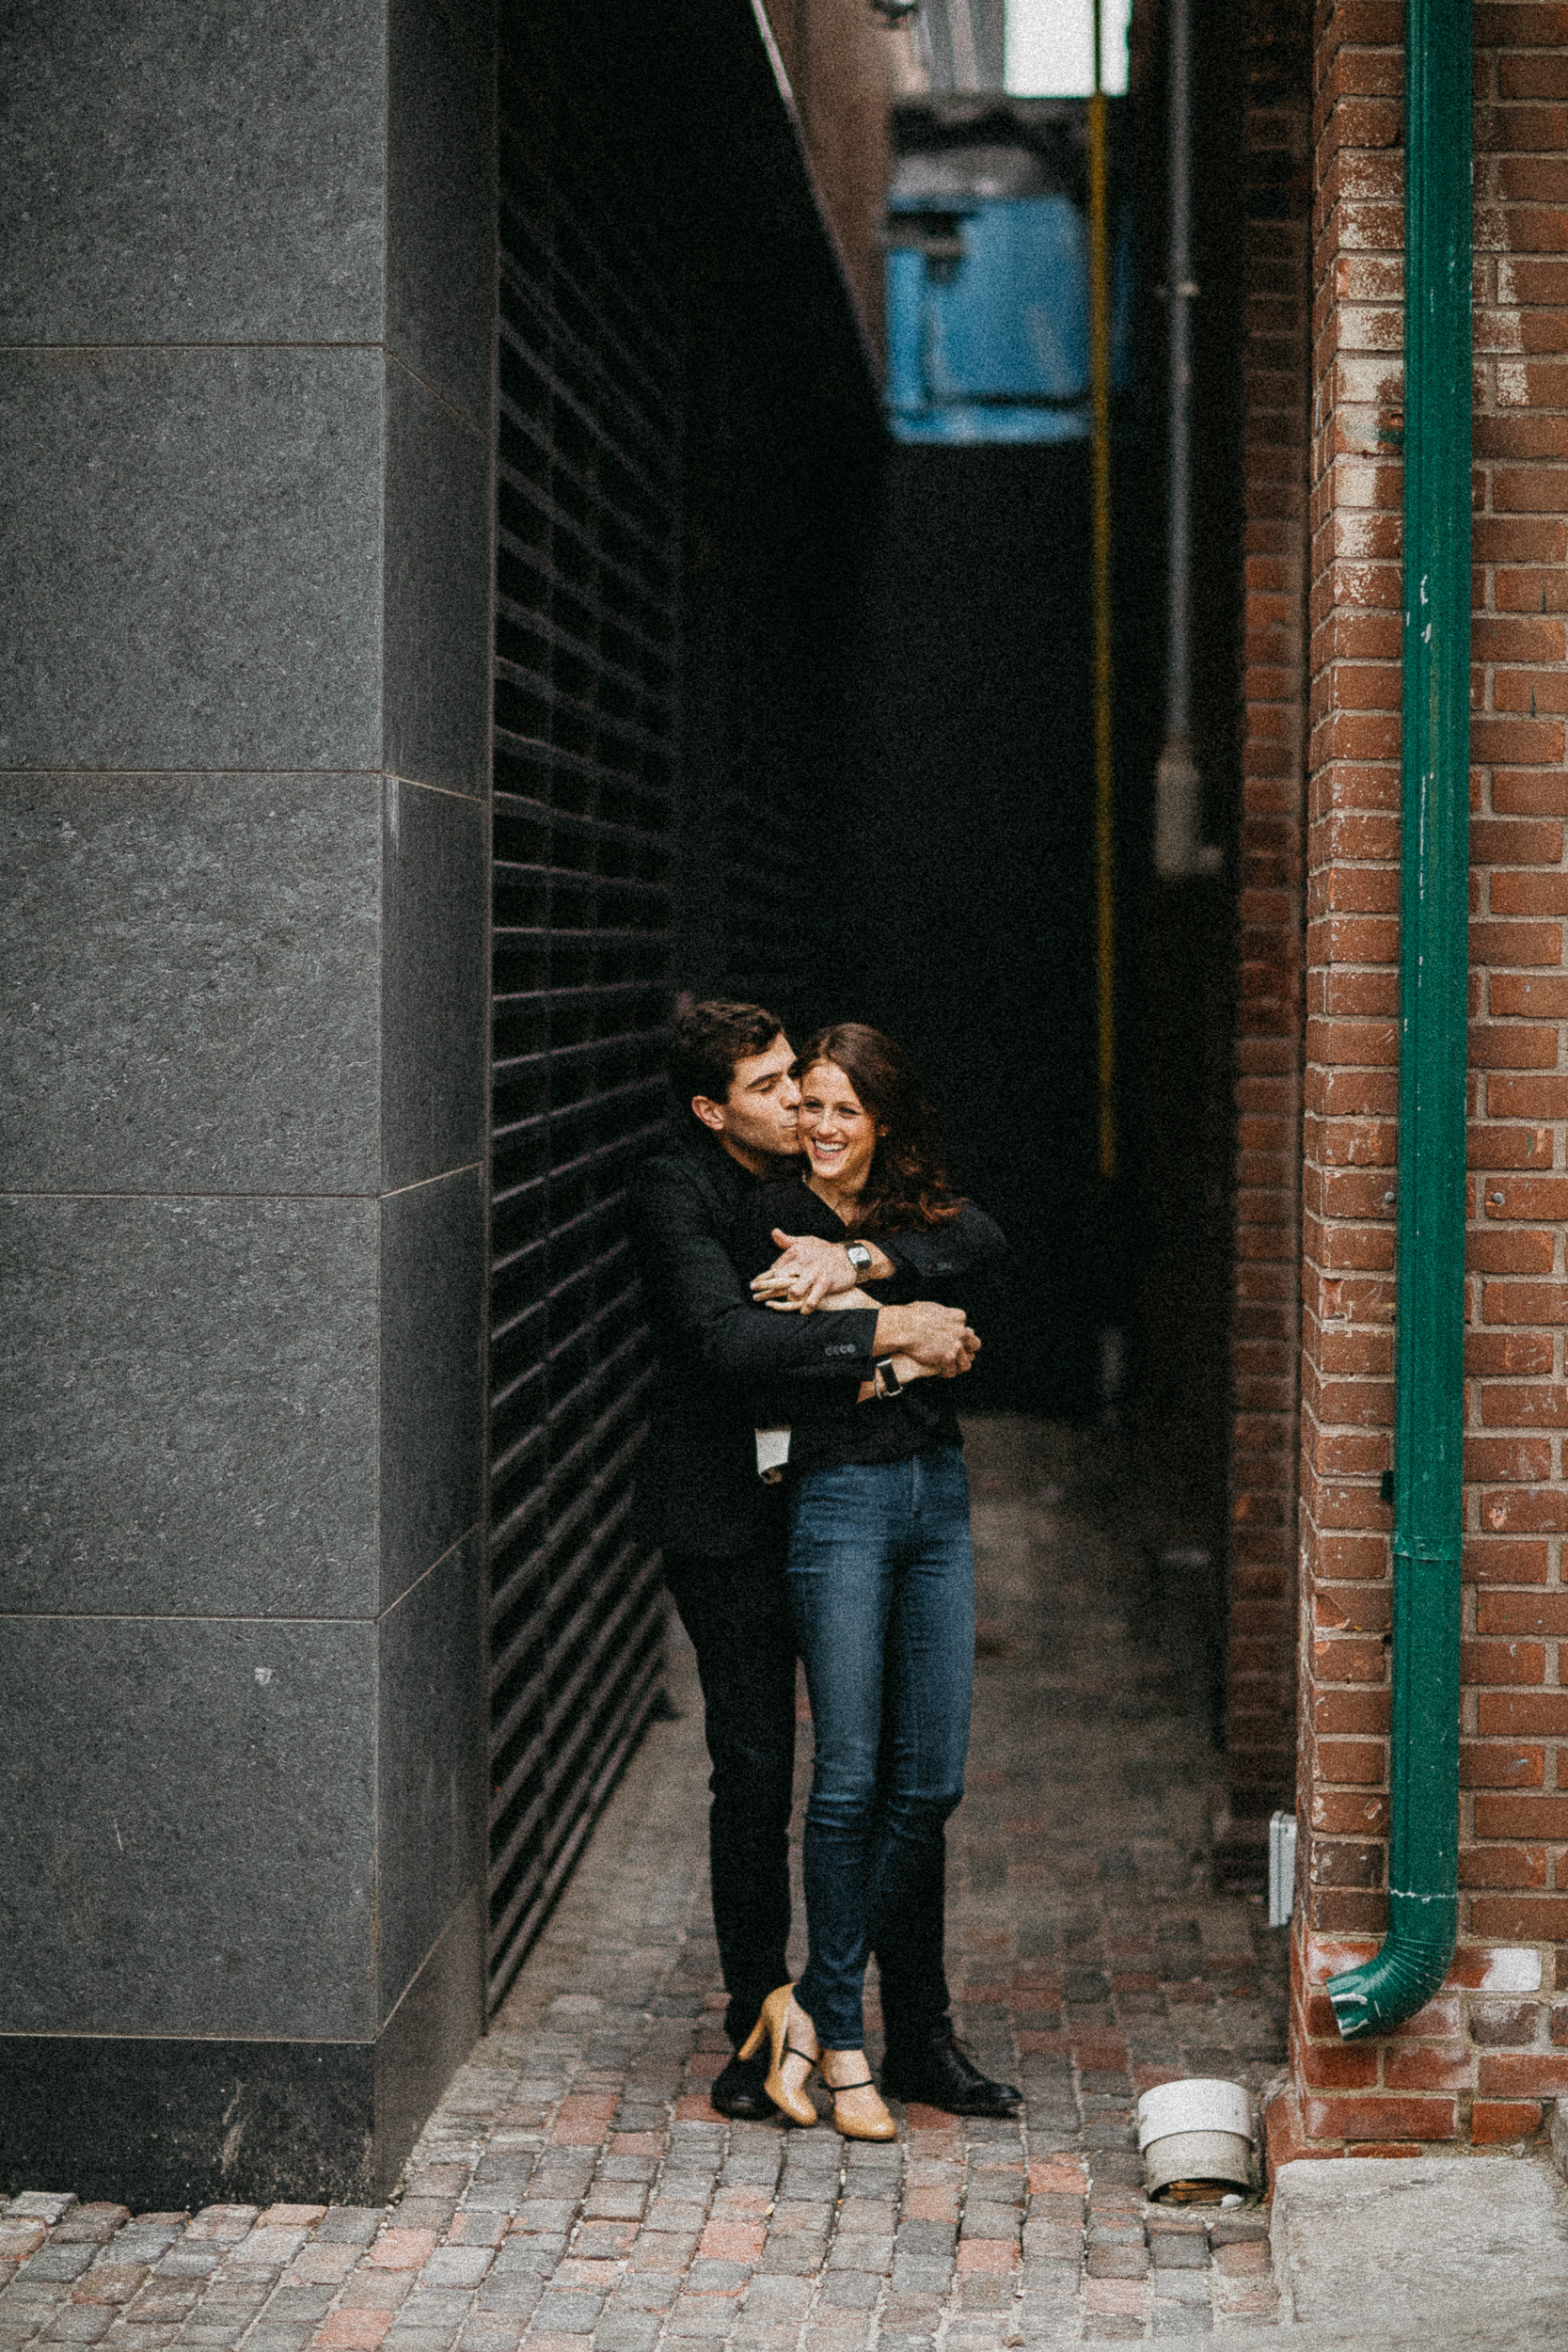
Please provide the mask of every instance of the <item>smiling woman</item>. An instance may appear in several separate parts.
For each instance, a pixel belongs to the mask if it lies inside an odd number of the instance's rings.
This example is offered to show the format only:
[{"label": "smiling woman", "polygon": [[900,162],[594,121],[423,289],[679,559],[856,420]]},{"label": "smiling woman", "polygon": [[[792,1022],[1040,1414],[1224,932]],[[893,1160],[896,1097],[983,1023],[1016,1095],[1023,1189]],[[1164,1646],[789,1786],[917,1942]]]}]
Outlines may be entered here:
[{"label": "smiling woman", "polygon": [[[840,2133],[856,2138],[892,2138],[895,2128],[871,2082],[863,2051],[862,1987],[868,1950],[886,1951],[891,1923],[914,1912],[939,1916],[943,1823],[961,1796],[974,1651],[973,1583],[967,1483],[950,1382],[911,1379],[923,1367],[879,1356],[872,1379],[817,1384],[812,1395],[757,1395],[759,1425],[792,1420],[787,1470],[788,1593],[816,1726],[816,1769],[802,1844],[811,1955],[798,1990],[780,1985],[768,1997],[744,2055],[770,2041],[768,2096],[799,2123],[816,2120],[804,2084],[820,2062]],[[877,1029],[851,1022],[818,1032],[796,1062],[807,1173],[758,1185],[736,1231],[742,1278],[761,1277],[781,1242],[802,1233],[865,1244],[863,1279],[896,1306],[915,1294],[950,1305],[942,1278],[956,1272],[955,1223],[984,1227],[992,1259],[1004,1250],[1001,1232],[948,1189],[933,1116],[906,1055]],[[899,1238],[942,1232],[933,1259],[916,1277],[891,1255]],[[882,2083],[896,2095],[925,2095],[890,2046]],[[995,2084],[982,2112],[1012,2113],[1018,2094]],[[912,2043],[941,2027],[941,2010],[913,2017]]]},{"label": "smiling woman", "polygon": [[799,1130],[818,1191],[835,1207],[843,1195],[854,1199],[863,1190],[879,1140],[887,1132],[861,1104],[847,1077],[834,1063],[818,1062],[805,1073],[801,1086]]},{"label": "smiling woman", "polygon": [[795,1065],[800,1094],[799,1130],[811,1162],[811,1185],[847,1222],[868,1233],[946,1224],[960,1215],[962,1204],[949,1190],[935,1119],[911,1061],[895,1042],[863,1023],[840,1023],[811,1038]]}]

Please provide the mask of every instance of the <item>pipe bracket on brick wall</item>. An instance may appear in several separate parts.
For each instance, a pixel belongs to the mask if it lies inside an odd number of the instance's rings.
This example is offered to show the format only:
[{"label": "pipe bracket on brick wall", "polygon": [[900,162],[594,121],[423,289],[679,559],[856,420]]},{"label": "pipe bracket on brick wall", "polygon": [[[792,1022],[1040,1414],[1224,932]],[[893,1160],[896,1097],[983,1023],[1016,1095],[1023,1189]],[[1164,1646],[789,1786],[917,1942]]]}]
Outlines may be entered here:
[{"label": "pipe bracket on brick wall", "polygon": [[1421,2009],[1445,1979],[1457,1938],[1460,1612],[1463,1482],[1469,715],[1472,179],[1471,0],[1410,0],[1406,21],[1406,248],[1398,1221],[1396,1253],[1393,1624],[1388,1929],[1373,1960],[1330,1979],[1327,1989],[1342,2038],[1356,2039],[1390,2029]]}]

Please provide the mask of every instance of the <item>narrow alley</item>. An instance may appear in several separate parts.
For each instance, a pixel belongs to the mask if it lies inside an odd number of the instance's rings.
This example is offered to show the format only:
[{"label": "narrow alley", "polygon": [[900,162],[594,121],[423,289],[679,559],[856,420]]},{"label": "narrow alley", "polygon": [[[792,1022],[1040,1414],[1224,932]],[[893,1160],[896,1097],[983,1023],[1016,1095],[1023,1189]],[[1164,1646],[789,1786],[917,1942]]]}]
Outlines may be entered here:
[{"label": "narrow alley", "polygon": [[[7,922],[0,987],[0,2352],[949,2352],[1212,2334],[1231,2352],[1568,2352],[1568,0],[20,0],[0,47],[0,791]],[[885,2144],[780,2121],[733,2077],[707,1867],[708,1759],[689,1628],[737,1776],[717,1877],[737,2010],[781,1976],[792,1661],[771,1514],[815,1474],[944,1454],[952,1427],[904,1377],[960,1368],[963,1389],[980,1581],[974,1740],[942,1908],[911,1857],[956,1788],[967,1623],[893,1668],[846,1633],[857,1558],[814,1617],[813,1691],[854,1680],[861,1758],[880,1689],[911,1835],[909,1928],[885,1939],[890,2079],[970,2105],[928,1991],[944,1925],[956,2030],[1018,2117],[974,2122],[900,2100]],[[873,1286],[849,1323],[780,1323],[745,1248],[801,1210],[817,1260]],[[861,1888],[814,1856],[813,2013],[835,2044],[850,2031],[816,1996],[837,1899],[858,1974]],[[782,1430],[788,1490],[754,1475]]]},{"label": "narrow alley", "polygon": [[1097,1438],[1018,1418],[969,1425],[980,1586],[976,1714],[968,1794],[951,1832],[950,1964],[963,2033],[988,2068],[1026,2090],[1022,2122],[959,2122],[928,2108],[901,2109],[897,2145],[849,2144],[832,2133],[722,2123],[705,2094],[725,2054],[706,1883],[701,1706],[684,1643],[673,1647],[673,1720],[654,1724],[497,2021],[426,2126],[390,2208],[216,2206],[193,2218],[76,2203],[51,2181],[0,2207],[0,2350],[102,2343],[108,2352],[619,2352],[698,2341],[764,2352],[1006,2345],[1244,2330],[1275,2315],[1262,2215],[1145,2206],[1132,2111],[1136,2091],[1170,2075],[1222,2074],[1259,2088],[1285,2057],[1285,1931],[1269,1931],[1259,1899],[1212,1894],[1206,1851],[1220,1785],[1209,1736],[1204,1624],[1150,1562],[1172,1534],[1141,1503],[1127,1463]]}]

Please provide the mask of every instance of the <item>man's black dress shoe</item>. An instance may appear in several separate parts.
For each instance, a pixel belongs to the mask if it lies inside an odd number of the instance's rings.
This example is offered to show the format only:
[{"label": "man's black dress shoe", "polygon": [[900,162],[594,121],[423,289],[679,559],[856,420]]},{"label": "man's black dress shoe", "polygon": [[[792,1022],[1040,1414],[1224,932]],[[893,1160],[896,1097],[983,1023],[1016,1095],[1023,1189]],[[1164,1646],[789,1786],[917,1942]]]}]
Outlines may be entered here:
[{"label": "man's black dress shoe", "polygon": [[769,2055],[766,2042],[762,2050],[748,2060],[734,2055],[711,2085],[709,2095],[712,2106],[723,2116],[736,2121],[779,2122],[779,2111],[764,2089]]},{"label": "man's black dress shoe", "polygon": [[882,2065],[881,2085],[884,2095],[927,2105],[958,2116],[1008,2118],[1021,2112],[1023,2097],[1016,2087],[983,2076],[957,2041],[950,2022],[945,2021],[920,2042],[888,2050]]}]

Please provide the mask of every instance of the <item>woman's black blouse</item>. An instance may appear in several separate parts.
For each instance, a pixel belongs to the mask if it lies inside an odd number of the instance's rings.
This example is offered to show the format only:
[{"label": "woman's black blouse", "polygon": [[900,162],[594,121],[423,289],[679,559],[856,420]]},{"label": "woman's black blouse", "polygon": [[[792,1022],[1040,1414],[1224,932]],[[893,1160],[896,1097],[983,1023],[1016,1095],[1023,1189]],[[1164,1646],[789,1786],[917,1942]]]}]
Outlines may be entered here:
[{"label": "woman's black blouse", "polygon": [[[910,1384],[899,1397],[858,1402],[859,1380],[816,1381],[752,1393],[758,1425],[789,1423],[792,1432],[787,1476],[846,1464],[879,1464],[905,1459],[930,1446],[961,1444],[953,1381],[935,1376]],[[793,1177],[758,1184],[749,1195],[736,1232],[735,1256],[742,1279],[749,1281],[773,1263],[781,1251],[771,1236],[775,1228],[794,1235],[809,1233],[840,1243],[850,1237],[843,1220],[800,1180]],[[901,1271],[891,1279],[875,1283],[867,1293],[879,1305],[904,1305],[919,1297],[943,1302],[941,1284]],[[968,1295],[951,1302],[973,1310],[975,1302]]]}]

